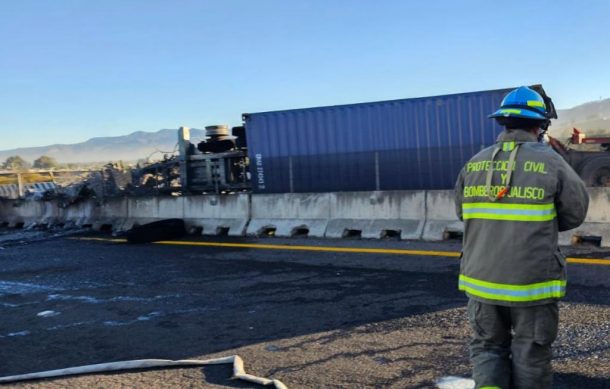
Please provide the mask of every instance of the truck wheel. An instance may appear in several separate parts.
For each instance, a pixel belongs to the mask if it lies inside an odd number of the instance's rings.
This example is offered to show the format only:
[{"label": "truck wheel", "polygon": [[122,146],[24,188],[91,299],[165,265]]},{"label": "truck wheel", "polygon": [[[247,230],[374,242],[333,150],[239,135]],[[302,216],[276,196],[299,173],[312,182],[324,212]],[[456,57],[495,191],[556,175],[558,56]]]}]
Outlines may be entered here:
[{"label": "truck wheel", "polygon": [[601,157],[593,158],[587,161],[580,170],[580,175],[587,186],[594,187],[610,187],[610,156],[603,156]]}]

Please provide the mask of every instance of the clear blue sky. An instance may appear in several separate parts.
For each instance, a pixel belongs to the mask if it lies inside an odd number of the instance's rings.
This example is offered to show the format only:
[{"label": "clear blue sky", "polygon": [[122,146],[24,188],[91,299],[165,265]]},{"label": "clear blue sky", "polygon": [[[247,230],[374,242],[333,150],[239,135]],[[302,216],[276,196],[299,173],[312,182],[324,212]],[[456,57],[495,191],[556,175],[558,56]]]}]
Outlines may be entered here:
[{"label": "clear blue sky", "polygon": [[239,124],[241,113],[291,108],[381,100],[510,87],[541,82],[560,108],[566,108],[588,101],[610,97],[610,2],[602,0],[471,1],[245,0],[241,1],[167,0],[79,0],[0,0],[0,149],[58,143],[75,143],[97,136],[123,135],[135,131],[153,131],[185,125],[197,128],[216,123]]}]

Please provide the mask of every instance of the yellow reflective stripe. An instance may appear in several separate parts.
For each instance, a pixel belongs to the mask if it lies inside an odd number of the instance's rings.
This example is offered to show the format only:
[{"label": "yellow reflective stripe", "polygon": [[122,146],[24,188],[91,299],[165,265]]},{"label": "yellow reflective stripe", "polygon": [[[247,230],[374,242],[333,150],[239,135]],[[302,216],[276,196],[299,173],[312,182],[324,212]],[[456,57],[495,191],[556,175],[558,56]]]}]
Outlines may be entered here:
[{"label": "yellow reflective stripe", "polygon": [[502,215],[496,214],[478,213],[474,213],[464,214],[463,217],[464,220],[473,219],[497,220],[508,221],[532,221],[530,222],[548,221],[553,220],[556,216],[555,212],[547,215]]},{"label": "yellow reflective stripe", "polygon": [[498,220],[509,221],[526,221],[536,222],[553,220],[556,216],[556,212],[554,203],[538,204],[510,204],[500,203],[483,202],[479,203],[463,203],[462,210],[464,220],[473,219]]},{"label": "yellow reflective stripe", "polygon": [[535,100],[529,100],[528,102],[527,100],[527,105],[531,107],[540,107],[545,108],[545,106],[544,102]]},{"label": "yellow reflective stripe", "polygon": [[502,146],[502,150],[505,151],[512,151],[515,147],[515,142],[513,141],[509,141],[511,142],[503,142]]},{"label": "yellow reflective stripe", "polygon": [[480,389],[502,389],[501,387],[497,386],[485,386],[483,387],[478,388]]},{"label": "yellow reflective stripe", "polygon": [[522,110],[518,109],[502,109],[501,108],[500,113],[506,113],[521,114]]},{"label": "yellow reflective stripe", "polygon": [[557,292],[550,291],[537,294],[533,294],[529,296],[513,296],[508,294],[494,293],[483,292],[475,288],[468,286],[460,285],[459,290],[467,293],[471,295],[476,296],[490,300],[495,300],[511,302],[529,302],[536,301],[553,298],[561,298],[565,296],[565,289]]},{"label": "yellow reflective stripe", "polygon": [[555,280],[532,284],[522,285],[495,283],[475,279],[464,275],[459,275],[459,290],[464,291],[472,295],[492,300],[496,300],[518,302],[523,302],[534,301],[551,298],[559,298],[565,296],[566,280]]},{"label": "yellow reflective stripe", "polygon": [[529,210],[549,210],[555,208],[554,203],[534,204],[497,203],[488,202],[473,202],[469,203],[463,203],[463,209],[480,208],[510,209]]},{"label": "yellow reflective stripe", "polygon": [[462,274],[460,276],[460,280],[463,280],[478,286],[503,289],[521,291],[541,288],[547,286],[557,285],[562,286],[566,286],[567,282],[566,280],[554,280],[531,284],[527,284],[521,285],[511,284],[497,283],[475,279],[476,278],[469,277]]}]

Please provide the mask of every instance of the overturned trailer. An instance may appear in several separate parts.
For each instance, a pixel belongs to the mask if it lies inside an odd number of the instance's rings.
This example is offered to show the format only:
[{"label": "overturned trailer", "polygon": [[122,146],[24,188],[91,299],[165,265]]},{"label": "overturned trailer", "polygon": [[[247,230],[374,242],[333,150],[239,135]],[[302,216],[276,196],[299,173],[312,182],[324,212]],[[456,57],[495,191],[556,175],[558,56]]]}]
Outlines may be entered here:
[{"label": "overturned trailer", "polygon": [[[256,193],[297,193],[318,192],[451,189],[461,168],[476,152],[493,144],[502,129],[495,121],[488,119],[488,114],[496,110],[505,95],[514,88],[436,96],[300,109],[242,114],[244,127],[233,127],[232,135],[227,126],[206,126],[207,140],[196,145],[190,143],[188,129],[182,128],[179,135],[182,185],[184,191],[194,193],[251,190]],[[600,141],[607,150],[599,152],[568,150],[551,137],[551,146],[567,160],[589,186],[609,186],[610,163],[606,141]],[[541,85],[531,85],[545,98],[551,119],[557,117],[552,101],[546,94]]]},{"label": "overturned trailer", "polygon": [[244,114],[249,156],[252,162],[253,191],[260,193],[402,190],[448,189],[453,187],[459,171],[466,161],[483,148],[493,144],[501,128],[495,121],[487,118],[487,114],[496,110],[503,98],[512,89],[501,89],[448,95],[257,113]]}]

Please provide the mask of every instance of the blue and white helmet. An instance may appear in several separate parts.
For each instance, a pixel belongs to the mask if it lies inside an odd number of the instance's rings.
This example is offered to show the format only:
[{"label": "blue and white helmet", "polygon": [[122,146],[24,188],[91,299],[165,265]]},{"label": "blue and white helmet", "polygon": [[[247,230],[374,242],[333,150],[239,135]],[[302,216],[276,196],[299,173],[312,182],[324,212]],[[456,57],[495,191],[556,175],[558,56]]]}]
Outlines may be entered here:
[{"label": "blue and white helmet", "polygon": [[505,96],[501,103],[501,107],[499,109],[489,116],[489,118],[517,118],[539,120],[543,121],[548,119],[547,114],[547,108],[543,98],[540,94],[528,87],[522,86],[512,91]]}]

